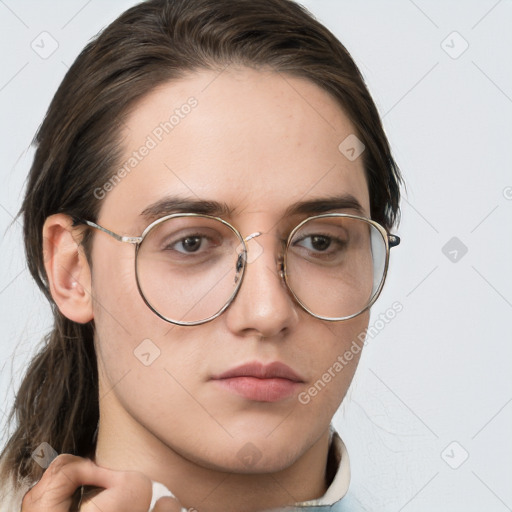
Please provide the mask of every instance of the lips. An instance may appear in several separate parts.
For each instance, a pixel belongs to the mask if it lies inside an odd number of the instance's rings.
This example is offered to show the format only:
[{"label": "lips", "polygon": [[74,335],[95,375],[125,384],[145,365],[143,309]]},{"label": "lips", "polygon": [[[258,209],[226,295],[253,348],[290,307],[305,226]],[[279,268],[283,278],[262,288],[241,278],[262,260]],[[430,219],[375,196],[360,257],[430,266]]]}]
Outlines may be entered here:
[{"label": "lips", "polygon": [[265,365],[258,362],[252,362],[229,370],[219,375],[212,377],[212,380],[224,389],[250,400],[262,402],[275,402],[288,398],[296,392],[299,386],[306,381],[297,373],[288,366],[280,362],[275,362]]}]

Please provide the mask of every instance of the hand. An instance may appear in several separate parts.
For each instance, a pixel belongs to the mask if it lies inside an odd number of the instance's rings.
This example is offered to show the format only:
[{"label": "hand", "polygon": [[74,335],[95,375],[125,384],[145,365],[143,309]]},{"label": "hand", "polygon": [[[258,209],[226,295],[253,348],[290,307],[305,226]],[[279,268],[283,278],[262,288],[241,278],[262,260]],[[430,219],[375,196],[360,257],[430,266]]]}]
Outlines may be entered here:
[{"label": "hand", "polygon": [[[115,471],[97,466],[92,460],[82,458],[67,454],[63,454],[54,459],[43,475],[39,482],[26,493],[23,499],[21,512],[70,512],[75,491],[82,485],[93,486],[99,488],[94,492],[83,496],[79,512],[148,512],[152,496],[152,481],[140,472],[132,471]],[[160,498],[154,507],[153,512],[180,512],[181,506],[177,500],[170,498]]]}]

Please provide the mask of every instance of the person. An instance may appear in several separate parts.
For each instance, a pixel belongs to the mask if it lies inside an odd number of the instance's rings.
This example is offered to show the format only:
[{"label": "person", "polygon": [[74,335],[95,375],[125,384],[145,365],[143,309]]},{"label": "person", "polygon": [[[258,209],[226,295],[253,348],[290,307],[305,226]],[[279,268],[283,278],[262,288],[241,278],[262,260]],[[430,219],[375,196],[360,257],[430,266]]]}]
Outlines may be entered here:
[{"label": "person", "polygon": [[17,424],[1,455],[2,510],[102,511],[191,510],[210,512],[298,509],[341,510],[349,479],[348,452],[331,422],[356,372],[370,309],[384,285],[391,248],[400,242],[391,230],[398,220],[401,178],[375,106],[360,73],[345,47],[301,6],[290,0],[148,0],[127,10],[86,46],[64,77],[37,135],[35,154],[21,211],[27,260],[31,274],[52,305],[55,326],[26,372],[11,413]]}]

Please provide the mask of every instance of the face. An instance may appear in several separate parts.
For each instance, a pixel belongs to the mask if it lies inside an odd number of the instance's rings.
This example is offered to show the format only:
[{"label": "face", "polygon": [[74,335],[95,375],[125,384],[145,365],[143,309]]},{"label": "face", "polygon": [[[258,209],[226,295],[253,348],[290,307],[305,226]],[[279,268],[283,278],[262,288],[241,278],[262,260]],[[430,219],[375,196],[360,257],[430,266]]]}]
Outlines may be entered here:
[{"label": "face", "polygon": [[[271,72],[229,68],[220,74],[204,71],[158,88],[137,104],[128,115],[122,137],[126,170],[102,200],[98,224],[122,235],[139,236],[152,219],[175,212],[161,207],[166,198],[217,202],[226,207],[217,214],[237,228],[244,237],[259,231],[261,235],[247,242],[249,257],[241,288],[229,308],[216,319],[198,326],[176,326],[161,319],[146,306],[138,291],[134,272],[135,246],[122,243],[96,230],[92,248],[92,285],[102,416],[132,429],[139,443],[170,450],[200,466],[238,472],[278,471],[293,463],[324,435],[352,380],[359,356],[355,355],[339,372],[332,367],[368,325],[368,312],[343,322],[329,322],[312,317],[296,303],[279,274],[280,242],[308,213],[285,214],[298,203],[351,195],[362,209],[333,209],[339,212],[370,216],[368,189],[361,158],[351,161],[338,150],[339,144],[355,129],[332,97],[308,81]],[[284,363],[297,374],[299,382],[269,400],[231,388],[212,378],[246,363]],[[254,467],[246,465],[241,454],[250,449],[262,457]],[[308,392],[329,369],[331,377],[313,393]]]}]

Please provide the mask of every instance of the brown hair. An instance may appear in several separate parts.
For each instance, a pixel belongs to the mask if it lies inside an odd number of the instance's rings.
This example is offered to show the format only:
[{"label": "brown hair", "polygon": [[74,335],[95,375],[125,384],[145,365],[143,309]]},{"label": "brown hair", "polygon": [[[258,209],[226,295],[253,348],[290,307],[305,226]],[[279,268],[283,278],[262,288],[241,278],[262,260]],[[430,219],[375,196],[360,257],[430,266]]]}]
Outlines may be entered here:
[{"label": "brown hair", "polygon": [[[35,482],[43,471],[30,457],[40,442],[48,442],[57,452],[91,456],[95,448],[94,436],[99,414],[96,359],[93,340],[95,323],[77,324],[62,315],[52,300],[44,267],[42,228],[46,217],[59,212],[95,221],[102,204],[93,193],[113,174],[121,159],[121,145],[116,135],[124,117],[136,101],[159,85],[199,69],[221,69],[230,63],[273,70],[310,80],[334,96],[353,123],[366,148],[363,157],[369,188],[371,216],[389,230],[398,218],[401,176],[393,159],[377,110],[358,69],[344,46],[303,8],[291,0],[150,0],[129,9],[86,46],[67,73],[52,101],[35,139],[37,148],[20,214],[23,218],[26,255],[31,274],[52,305],[55,325],[47,336],[43,348],[30,364],[16,398],[10,419],[16,421],[16,427],[2,453],[3,467],[0,480],[11,478],[16,487],[23,481]],[[84,244],[87,250],[89,240],[85,234]]]}]

